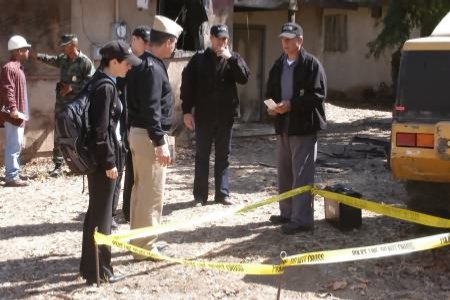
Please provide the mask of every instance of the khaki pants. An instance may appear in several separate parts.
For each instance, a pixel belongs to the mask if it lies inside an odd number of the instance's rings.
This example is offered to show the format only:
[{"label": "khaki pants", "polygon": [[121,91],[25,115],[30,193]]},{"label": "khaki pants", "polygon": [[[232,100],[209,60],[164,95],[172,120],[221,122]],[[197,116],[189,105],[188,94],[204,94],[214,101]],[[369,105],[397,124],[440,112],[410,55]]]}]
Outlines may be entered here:
[{"label": "khaki pants", "polygon": [[[162,167],[156,160],[155,149],[149,137],[146,129],[131,127],[129,139],[134,169],[134,183],[131,195],[130,223],[132,229],[158,225],[162,214],[162,210],[166,175],[166,167]],[[157,237],[153,236],[130,241],[133,245],[150,250]],[[133,254],[135,259],[141,259],[146,258],[140,255]]]}]

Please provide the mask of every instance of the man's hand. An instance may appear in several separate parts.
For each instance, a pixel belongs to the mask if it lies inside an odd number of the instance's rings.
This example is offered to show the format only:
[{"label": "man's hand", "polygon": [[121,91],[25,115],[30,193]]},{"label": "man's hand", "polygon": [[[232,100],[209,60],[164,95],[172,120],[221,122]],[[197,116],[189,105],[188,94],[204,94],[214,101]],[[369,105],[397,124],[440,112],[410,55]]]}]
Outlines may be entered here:
[{"label": "man's hand", "polygon": [[106,176],[111,179],[116,179],[118,176],[118,172],[117,167],[114,167],[114,168],[107,170],[106,171]]},{"label": "man's hand", "polygon": [[290,111],[291,107],[291,104],[289,100],[283,100],[277,104],[277,106],[274,110],[279,114],[284,114]]},{"label": "man's hand", "polygon": [[223,57],[225,59],[229,59],[232,55],[230,51],[228,46],[225,47],[225,48],[217,50],[217,56]]},{"label": "man's hand", "polygon": [[18,110],[14,109],[15,110],[11,110],[10,115],[11,118],[16,119],[19,117],[19,113]]},{"label": "man's hand", "polygon": [[184,124],[188,129],[193,130],[195,129],[195,122],[192,114],[190,113],[186,113],[188,114],[184,114],[183,118]]},{"label": "man's hand", "polygon": [[267,108],[267,111],[270,116],[276,116],[278,114],[276,110],[274,109]]},{"label": "man's hand", "polygon": [[171,158],[169,149],[167,141],[166,142],[164,145],[158,146],[155,147],[155,153],[157,161],[159,162],[161,166],[168,166],[171,162]]},{"label": "man's hand", "polygon": [[62,83],[61,86],[62,86],[60,92],[59,91],[60,96],[62,96],[63,97],[71,92],[72,92],[72,88],[70,84],[68,84]]}]

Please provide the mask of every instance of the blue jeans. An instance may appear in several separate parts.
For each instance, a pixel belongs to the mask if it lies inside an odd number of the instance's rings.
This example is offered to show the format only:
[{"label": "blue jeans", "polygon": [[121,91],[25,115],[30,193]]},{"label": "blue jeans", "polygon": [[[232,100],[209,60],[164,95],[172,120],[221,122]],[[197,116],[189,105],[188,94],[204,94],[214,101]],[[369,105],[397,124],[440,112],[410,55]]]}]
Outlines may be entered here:
[{"label": "blue jeans", "polygon": [[18,178],[20,169],[19,158],[23,141],[24,133],[24,127],[19,127],[7,122],[4,123],[5,131],[5,150],[4,154],[5,172],[5,181],[8,182],[14,181]]},{"label": "blue jeans", "polygon": [[231,143],[233,120],[227,121],[217,121],[213,123],[200,123],[196,122],[195,134],[196,140],[195,171],[194,184],[194,188],[193,192],[195,200],[206,201],[208,196],[209,161],[212,143],[214,142],[215,148],[215,161],[214,166],[215,188],[215,199],[219,200],[229,196],[229,157],[231,150]]}]

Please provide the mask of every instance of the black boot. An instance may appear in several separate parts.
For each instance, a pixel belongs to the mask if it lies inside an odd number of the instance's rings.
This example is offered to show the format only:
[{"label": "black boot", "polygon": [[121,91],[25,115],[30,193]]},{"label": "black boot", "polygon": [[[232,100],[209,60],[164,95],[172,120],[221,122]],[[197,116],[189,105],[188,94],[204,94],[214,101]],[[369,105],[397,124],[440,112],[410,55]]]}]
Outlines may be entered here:
[{"label": "black boot", "polygon": [[61,174],[62,176],[62,164],[55,164],[55,166],[53,170],[49,172],[49,176],[52,177],[56,178],[60,176]]}]

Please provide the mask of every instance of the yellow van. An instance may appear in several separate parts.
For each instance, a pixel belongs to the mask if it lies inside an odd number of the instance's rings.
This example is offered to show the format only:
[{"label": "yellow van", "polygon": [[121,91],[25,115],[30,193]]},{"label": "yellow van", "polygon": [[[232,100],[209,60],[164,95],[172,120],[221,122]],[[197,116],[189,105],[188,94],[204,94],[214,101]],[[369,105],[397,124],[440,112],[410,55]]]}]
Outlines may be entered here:
[{"label": "yellow van", "polygon": [[429,37],[407,40],[402,49],[396,100],[394,107],[391,137],[390,166],[395,179],[405,181],[405,186],[408,193],[408,206],[413,209],[446,217],[450,217],[450,12],[442,20]]}]

